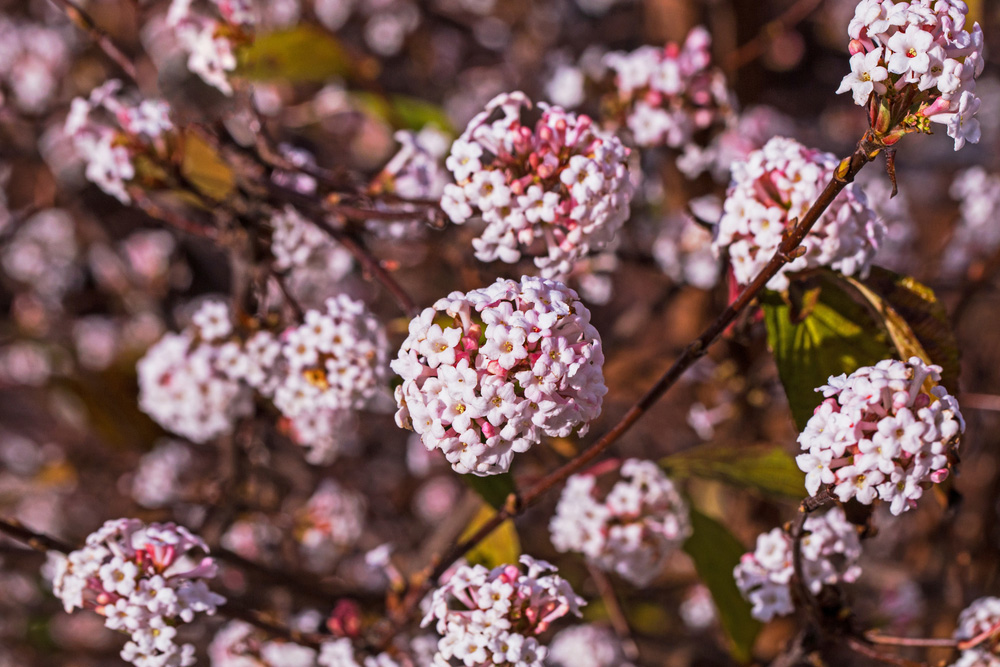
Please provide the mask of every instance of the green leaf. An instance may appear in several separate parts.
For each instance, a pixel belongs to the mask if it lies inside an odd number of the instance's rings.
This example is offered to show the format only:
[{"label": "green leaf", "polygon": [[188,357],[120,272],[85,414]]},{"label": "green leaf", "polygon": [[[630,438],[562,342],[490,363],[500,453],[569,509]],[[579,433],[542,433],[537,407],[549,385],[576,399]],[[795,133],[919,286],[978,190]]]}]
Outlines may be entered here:
[{"label": "green leaf", "polygon": [[301,25],[294,28],[258,36],[252,43],[239,50],[237,75],[247,79],[259,81],[280,80],[296,83],[321,83],[335,77],[345,77],[353,70],[351,59],[338,40],[328,33],[314,26]]},{"label": "green leaf", "polygon": [[[802,429],[821,400],[814,390],[827,383],[829,377],[852,372],[860,367],[898,356],[882,323],[876,319],[871,310],[853,297],[846,285],[831,272],[819,272],[792,284],[799,289],[790,290],[787,300],[775,292],[766,292],[761,299],[766,321],[769,345],[774,355],[796,424]],[[804,295],[809,295],[808,310],[802,307]],[[811,290],[819,287],[819,295],[814,297]]]},{"label": "green leaf", "polygon": [[[466,558],[470,564],[480,564],[488,568],[492,568],[507,564],[517,564],[521,551],[519,539],[513,521],[509,519],[504,522],[485,539],[466,554]],[[463,532],[460,539],[464,540],[472,535],[493,516],[494,510],[484,502],[476,514]]]},{"label": "green leaf", "polygon": [[361,91],[352,93],[352,100],[362,111],[383,121],[396,129],[419,130],[428,125],[433,126],[447,133],[454,134],[454,130],[446,113],[441,107],[421,99],[403,95],[392,95],[386,96],[375,93]]},{"label": "green leaf", "polygon": [[879,267],[873,267],[868,278],[864,280],[847,279],[884,319],[888,332],[902,359],[916,356],[942,367],[942,384],[953,394],[958,393],[959,357],[958,346],[947,313],[931,289],[908,276],[903,276]]},{"label": "green leaf", "polygon": [[804,477],[792,457],[780,448],[768,446],[750,446],[732,447],[702,446],[660,459],[659,464],[666,472],[675,477],[695,477],[715,479],[731,484],[754,489],[769,495],[798,499],[804,496]]},{"label": "green leaf", "polygon": [[761,626],[751,615],[751,605],[741,596],[732,573],[746,549],[723,525],[692,507],[690,511],[690,518],[693,532],[684,545],[684,550],[692,559],[699,576],[711,593],[722,625],[730,640],[731,653],[736,660],[742,663],[750,662],[752,648]]},{"label": "green leaf", "polygon": [[477,494],[491,506],[498,510],[503,507],[509,495],[515,492],[515,487],[512,475],[508,472],[496,475],[480,476],[470,474],[461,476],[468,486],[474,490]]},{"label": "green leaf", "polygon": [[232,170],[212,145],[194,131],[186,131],[184,135],[183,151],[180,167],[181,173],[200,193],[216,201],[224,200],[232,193],[235,186],[235,179]]}]

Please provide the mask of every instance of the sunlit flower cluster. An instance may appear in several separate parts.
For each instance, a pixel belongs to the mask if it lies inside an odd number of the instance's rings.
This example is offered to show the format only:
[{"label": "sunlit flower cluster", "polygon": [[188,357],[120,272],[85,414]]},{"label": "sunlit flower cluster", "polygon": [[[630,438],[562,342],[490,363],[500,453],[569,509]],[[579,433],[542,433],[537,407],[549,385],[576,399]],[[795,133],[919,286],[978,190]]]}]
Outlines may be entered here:
[{"label": "sunlit flower cluster", "polygon": [[515,452],[525,452],[543,436],[566,437],[575,430],[582,434],[599,412],[606,389],[602,375],[603,355],[599,334],[590,323],[590,314],[573,290],[553,281],[525,276],[520,282],[502,279],[488,287],[465,293],[455,292],[426,309],[410,323],[409,334],[391,368],[404,380],[396,389],[397,425],[417,431],[428,449],[441,449],[456,471],[484,475],[507,471]]},{"label": "sunlit flower cluster", "polygon": [[[664,145],[690,155],[685,163],[694,166],[704,148],[705,140],[695,141],[695,136],[720,132],[732,118],[734,102],[723,74],[711,62],[711,37],[703,26],[692,29],[683,44],[670,43],[663,48],[644,46],[630,53],[613,52],[606,55],[603,60],[615,73],[616,98],[614,104],[636,143],[646,147]],[[702,169],[690,169],[689,176],[695,176]]]},{"label": "sunlit flower cluster", "polygon": [[213,614],[226,599],[209,590],[206,582],[216,575],[216,566],[205,543],[185,529],[171,523],[147,525],[135,518],[106,521],[103,527],[88,537],[84,548],[57,557],[53,589],[68,612],[76,608],[90,608],[104,616],[106,627],[126,633],[131,637],[122,650],[121,657],[139,667],[186,667],[195,663],[193,645],[176,643],[177,625],[193,622],[196,613]]},{"label": "sunlit flower cluster", "polygon": [[983,597],[976,600],[961,612],[953,637],[959,641],[982,640],[977,645],[962,651],[959,658],[951,667],[1000,667],[1000,651],[997,644],[997,627],[1000,622],[1000,597]]},{"label": "sunlit flower cluster", "polygon": [[75,97],[65,121],[64,132],[71,140],[76,153],[86,164],[86,177],[106,192],[128,204],[131,200],[125,185],[136,177],[136,168],[133,159],[135,155],[148,152],[162,154],[166,151],[164,134],[173,129],[168,105],[160,100],[147,99],[134,104],[124,101],[120,95],[122,85],[119,80],[112,79],[92,91],[88,98]]},{"label": "sunlit flower cluster", "polygon": [[977,143],[980,137],[980,124],[974,117],[982,104],[975,94],[975,79],[983,71],[983,33],[978,23],[965,30],[969,7],[960,0],[917,0],[895,3],[891,0],[861,0],[849,28],[851,59],[851,72],[843,80],[837,93],[852,92],[856,105],[865,106],[873,99],[870,109],[873,128],[887,136],[892,144],[901,134],[892,134],[900,123],[902,132],[919,130],[928,132],[927,121],[945,124],[949,136],[955,139],[955,150],[962,148],[966,142]]},{"label": "sunlit flower cluster", "polygon": [[473,241],[476,257],[483,261],[517,262],[523,254],[533,256],[544,277],[554,278],[567,274],[575,261],[609,244],[627,217],[633,192],[626,165],[628,151],[617,138],[600,133],[587,116],[571,114],[558,107],[540,104],[537,122],[528,121],[532,114],[531,103],[522,92],[498,95],[469,125],[453,146],[446,163],[457,183],[446,186],[441,206],[454,223],[462,224],[477,214],[488,224],[481,236]]},{"label": "sunlit flower cluster", "polygon": [[888,502],[892,513],[897,515],[915,506],[925,488],[946,478],[965,423],[956,400],[939,384],[941,367],[926,364],[916,356],[907,361],[885,360],[872,367],[862,367],[851,374],[829,378],[829,385],[821,387],[825,400],[818,406],[797,440],[805,452],[796,458],[799,468],[806,472],[806,489],[814,496],[826,484],[843,503],[853,498],[866,506],[878,499]]},{"label": "sunlit flower cluster", "polygon": [[523,554],[519,560],[527,569],[526,574],[515,565],[503,565],[490,570],[480,565],[458,567],[445,583],[433,592],[429,609],[422,622],[423,627],[435,622],[435,628],[441,637],[434,666],[464,665],[468,667],[490,664],[500,667],[543,667],[547,649],[535,638],[547,629],[552,622],[570,613],[579,616],[583,600],[574,593],[568,582],[555,574],[555,566]]},{"label": "sunlit flower cluster", "polygon": [[[783,232],[796,220],[802,218],[832,177],[839,161],[833,155],[806,148],[792,139],[774,137],[760,150],[751,154],[746,161],[734,164],[723,215],[717,227],[714,245],[716,252],[725,251],[729,256],[735,281],[742,285],[748,284],[770,260],[781,243]],[[821,266],[829,266],[847,275],[866,275],[884,233],[884,226],[867,204],[863,191],[849,184],[838,196],[801,243],[806,252],[784,266],[767,284],[768,289],[782,290],[788,287],[788,273]]]},{"label": "sunlit flower cluster", "polygon": [[[744,554],[733,572],[737,585],[744,598],[752,604],[752,616],[766,622],[777,616],[792,613],[795,609],[791,587],[791,582],[795,574],[793,544],[791,537],[780,527],[758,536],[755,551]],[[811,516],[805,520],[801,542],[801,559],[804,582],[812,594],[818,594],[823,586],[855,581],[862,571],[858,563],[861,551],[857,528],[846,519],[842,508],[835,507],[821,516]]]},{"label": "sunlit flower cluster", "polygon": [[638,586],[645,586],[659,575],[668,559],[691,533],[687,507],[669,479],[654,462],[630,459],[623,462],[620,469],[621,479],[598,500],[598,478],[591,474],[574,475],[568,480],[549,526],[553,545],[560,551],[578,551],[600,568],[614,572]]}]

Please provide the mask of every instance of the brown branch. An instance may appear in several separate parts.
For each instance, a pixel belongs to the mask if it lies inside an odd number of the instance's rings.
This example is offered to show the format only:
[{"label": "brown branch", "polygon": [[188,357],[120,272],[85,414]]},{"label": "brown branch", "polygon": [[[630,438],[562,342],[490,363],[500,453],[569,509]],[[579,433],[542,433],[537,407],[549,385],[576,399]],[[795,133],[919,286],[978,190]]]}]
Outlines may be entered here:
[{"label": "brown branch", "polygon": [[613,628],[620,641],[625,657],[632,661],[637,661],[639,657],[639,651],[624,613],[611,580],[603,571],[588,562],[587,567],[589,574],[594,581],[603,602]]},{"label": "brown branch", "polygon": [[66,554],[74,550],[73,546],[52,537],[30,530],[15,520],[0,519],[0,532],[40,552],[46,552],[53,551]]},{"label": "brown branch", "polygon": [[868,642],[874,644],[907,647],[932,647],[955,648],[959,646],[959,640],[948,638],[918,638],[898,637],[883,635],[875,631],[869,631],[864,634],[864,639]]},{"label": "brown branch", "polygon": [[779,36],[805,19],[821,4],[822,0],[799,0],[790,6],[781,15],[765,24],[751,40],[745,43],[729,54],[724,63],[727,70],[734,71],[748,64],[764,53],[767,46]]},{"label": "brown branch", "polygon": [[129,57],[115,44],[105,31],[98,27],[95,21],[73,0],[51,0],[69,19],[76,26],[87,33],[103,52],[121,68],[133,82],[138,83],[136,67]]},{"label": "brown branch", "polygon": [[[773,257],[754,279],[737,297],[680,355],[649,390],[642,396],[610,430],[580,455],[536,482],[522,493],[511,493],[503,509],[497,512],[472,535],[456,544],[433,563],[426,572],[416,578],[394,618],[397,631],[413,612],[426,591],[454,562],[487,537],[505,521],[519,515],[546,494],[596,459],[634,425],[721,336],[736,319],[764,290],[768,282],[788,263],[802,254],[801,242],[838,195],[855,177],[860,170],[881,152],[881,147],[870,133],[866,133],[852,155],[841,161],[832,178],[802,219],[785,231],[781,242]],[[389,642],[391,635],[381,642]]]},{"label": "brown branch", "polygon": [[846,645],[857,653],[873,660],[898,667],[928,667],[927,663],[913,661],[895,656],[891,656],[880,652],[863,641],[855,637],[847,637]]},{"label": "brown branch", "polygon": [[189,220],[172,210],[157,203],[140,188],[136,187],[129,187],[128,192],[139,208],[152,218],[164,222],[180,231],[212,240],[217,241],[219,237],[217,228],[200,225]]}]

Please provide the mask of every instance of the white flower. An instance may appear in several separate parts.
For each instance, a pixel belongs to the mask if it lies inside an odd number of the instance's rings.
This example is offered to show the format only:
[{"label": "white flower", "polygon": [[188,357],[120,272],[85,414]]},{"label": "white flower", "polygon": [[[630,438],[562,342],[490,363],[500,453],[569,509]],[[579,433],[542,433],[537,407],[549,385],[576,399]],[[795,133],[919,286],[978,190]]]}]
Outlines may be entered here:
[{"label": "white flower", "polygon": [[879,65],[883,49],[879,48],[866,54],[860,53],[853,55],[850,61],[852,72],[844,78],[836,93],[840,94],[851,89],[856,105],[864,106],[873,92],[878,95],[883,95],[886,91],[886,86],[883,82],[889,77],[886,68]]}]

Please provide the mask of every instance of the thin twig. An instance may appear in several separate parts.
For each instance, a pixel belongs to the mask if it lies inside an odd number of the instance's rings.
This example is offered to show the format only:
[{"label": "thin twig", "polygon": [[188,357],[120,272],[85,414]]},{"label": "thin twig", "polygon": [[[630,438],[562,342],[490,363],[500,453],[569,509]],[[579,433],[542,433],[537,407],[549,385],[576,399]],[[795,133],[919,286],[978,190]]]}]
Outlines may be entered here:
[{"label": "thin twig", "polygon": [[861,640],[855,637],[847,637],[847,644],[853,651],[873,660],[898,667],[928,667],[926,663],[913,661],[906,659],[881,653]]},{"label": "thin twig", "polygon": [[890,636],[881,634],[876,631],[869,631],[864,634],[864,639],[873,644],[907,647],[932,647],[955,648],[959,645],[959,641],[951,638],[915,638]]},{"label": "thin twig", "polygon": [[180,231],[212,240],[218,240],[220,234],[216,228],[200,225],[189,220],[172,210],[157,203],[138,187],[131,187],[128,192],[137,205],[149,216],[160,221],[164,222]]},{"label": "thin twig", "polygon": [[612,626],[621,644],[625,657],[632,661],[637,661],[639,657],[639,651],[626,618],[619,601],[613,585],[608,576],[602,571],[588,562],[587,569],[597,588],[609,617]]},{"label": "thin twig", "polygon": [[[801,254],[801,242],[841,191],[852,181],[860,170],[880,153],[881,148],[870,133],[866,133],[853,154],[842,161],[830,181],[804,216],[786,231],[773,257],[754,279],[737,297],[680,355],[649,390],[629,409],[619,422],[580,455],[536,482],[522,493],[511,493],[503,509],[497,512],[472,535],[456,544],[432,563],[428,570],[415,578],[403,604],[394,616],[396,633],[413,612],[426,591],[454,562],[487,537],[505,521],[518,515],[571,476],[583,469],[612,445],[661,398],[728,328],[765,288],[767,284],[783,267]],[[382,639],[383,645],[391,639],[393,633]]]},{"label": "thin twig", "polygon": [[724,63],[727,70],[734,71],[746,65],[764,53],[767,46],[779,36],[806,18],[821,4],[822,0],[799,0],[786,9],[781,15],[765,24],[751,40],[745,43],[729,54]]},{"label": "thin twig", "polygon": [[976,393],[971,393],[963,392],[959,398],[960,405],[964,408],[992,411],[1000,411],[1000,395],[996,395]]},{"label": "thin twig", "polygon": [[88,33],[90,37],[106,55],[116,63],[128,76],[133,82],[138,83],[136,67],[129,57],[115,44],[105,31],[98,27],[95,21],[73,0],[51,0],[78,28]]},{"label": "thin twig", "polygon": [[42,552],[56,551],[64,554],[73,551],[74,547],[55,538],[30,530],[14,520],[8,520],[0,518],[0,532],[23,543],[36,550]]}]

